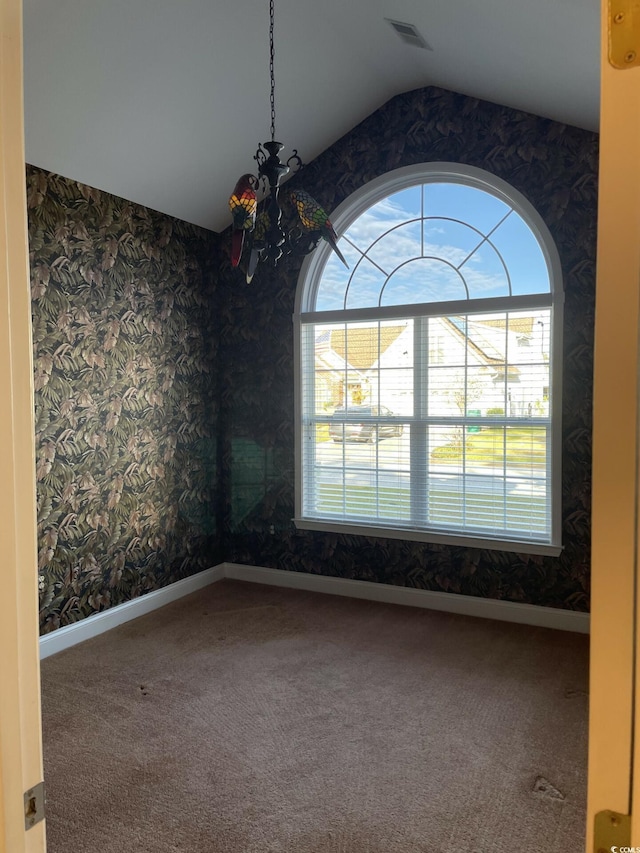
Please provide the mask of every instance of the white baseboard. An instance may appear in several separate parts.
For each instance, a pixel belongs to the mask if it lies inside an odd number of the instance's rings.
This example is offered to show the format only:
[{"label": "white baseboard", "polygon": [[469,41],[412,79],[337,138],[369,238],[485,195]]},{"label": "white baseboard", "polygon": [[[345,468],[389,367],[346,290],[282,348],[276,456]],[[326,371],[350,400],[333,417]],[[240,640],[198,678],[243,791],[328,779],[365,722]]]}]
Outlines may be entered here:
[{"label": "white baseboard", "polygon": [[225,578],[415,607],[581,633],[589,633],[589,614],[532,605],[355,580],[225,562],[219,565],[99,613],[40,637],[40,659],[46,658],[172,602]]},{"label": "white baseboard", "polygon": [[372,582],[345,579],[313,574],[228,563],[223,563],[225,577],[246,581],[364,599],[436,610],[465,615],[581,633],[589,633],[589,614],[573,611],[456,594],[439,592]]},{"label": "white baseboard", "polygon": [[40,637],[40,656],[41,660],[91,638],[99,635],[119,625],[143,615],[192,593],[223,578],[225,574],[224,565],[219,565],[173,583],[167,586],[90,616],[78,622],[63,627]]}]

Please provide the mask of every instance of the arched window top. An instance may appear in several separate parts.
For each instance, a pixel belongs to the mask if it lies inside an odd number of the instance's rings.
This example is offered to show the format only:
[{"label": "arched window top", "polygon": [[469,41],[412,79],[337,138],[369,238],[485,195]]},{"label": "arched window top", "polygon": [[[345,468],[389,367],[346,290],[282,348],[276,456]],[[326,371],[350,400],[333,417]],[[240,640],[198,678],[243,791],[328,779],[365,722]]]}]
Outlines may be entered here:
[{"label": "arched window top", "polygon": [[380,308],[403,305],[460,302],[545,294],[550,296],[560,280],[559,263],[553,242],[543,221],[528,201],[511,186],[483,170],[451,163],[432,163],[396,170],[386,174],[352,195],[333,213],[332,220],[340,237],[339,245],[349,265],[347,270],[326,244],[305,261],[298,303],[302,313]]}]

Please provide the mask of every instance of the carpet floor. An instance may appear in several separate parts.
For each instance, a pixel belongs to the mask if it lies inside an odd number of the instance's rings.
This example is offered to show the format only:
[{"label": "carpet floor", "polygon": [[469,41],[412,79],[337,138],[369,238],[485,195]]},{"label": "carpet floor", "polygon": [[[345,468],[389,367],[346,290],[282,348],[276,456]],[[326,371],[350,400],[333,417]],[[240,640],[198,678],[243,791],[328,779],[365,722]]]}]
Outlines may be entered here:
[{"label": "carpet floor", "polygon": [[588,642],[587,636],[422,610],[226,580],[42,662],[42,685],[48,853],[515,853],[583,853],[585,828]]}]

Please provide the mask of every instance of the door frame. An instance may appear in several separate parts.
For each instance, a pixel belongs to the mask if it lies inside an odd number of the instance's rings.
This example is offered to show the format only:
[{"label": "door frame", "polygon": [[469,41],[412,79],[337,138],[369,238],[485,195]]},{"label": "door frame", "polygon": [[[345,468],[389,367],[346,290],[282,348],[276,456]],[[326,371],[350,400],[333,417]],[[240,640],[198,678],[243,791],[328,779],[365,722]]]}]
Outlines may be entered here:
[{"label": "door frame", "polygon": [[[594,372],[590,688],[587,829],[587,853],[593,853],[594,815],[605,810],[640,816],[637,786],[633,787],[633,769],[640,780],[640,767],[634,715],[638,713],[638,683],[636,676],[638,529],[638,456],[639,416],[638,374],[640,303],[640,68],[617,70],[609,63],[608,0],[601,0],[601,91],[600,154]],[[640,844],[640,827],[637,820],[631,824],[636,846]]]},{"label": "door frame", "polygon": [[43,780],[39,669],[35,453],[30,287],[29,282],[23,119],[22,22],[22,0],[0,0],[0,399],[3,405],[0,420],[0,537],[2,544],[2,572],[3,611],[0,625],[0,853],[42,853],[46,848],[44,820],[26,831],[24,793]]}]

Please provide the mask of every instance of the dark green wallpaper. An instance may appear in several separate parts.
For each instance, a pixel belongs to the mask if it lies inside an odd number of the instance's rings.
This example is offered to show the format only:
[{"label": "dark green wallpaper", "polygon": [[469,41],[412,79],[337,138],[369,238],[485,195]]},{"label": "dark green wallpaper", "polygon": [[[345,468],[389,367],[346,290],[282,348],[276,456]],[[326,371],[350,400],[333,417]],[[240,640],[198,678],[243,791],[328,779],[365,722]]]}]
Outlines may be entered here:
[{"label": "dark green wallpaper", "polygon": [[218,333],[213,325],[211,273],[215,266],[214,234],[42,170],[28,166],[27,179],[35,368],[37,481],[41,630],[47,632],[220,562],[220,554],[215,530],[217,474],[216,470]]},{"label": "dark green wallpaper", "polygon": [[563,554],[556,558],[296,530],[291,520],[294,514],[294,430],[292,313],[300,261],[291,261],[274,270],[260,269],[249,287],[226,262],[217,283],[221,291],[222,316],[220,362],[223,373],[220,419],[223,446],[222,487],[228,499],[223,548],[228,561],[587,611],[589,590],[592,371],[595,278],[597,174],[597,135],[434,87],[397,96],[315,160],[291,185],[302,185],[329,211],[362,185],[388,170],[420,162],[453,161],[480,167],[507,181],[524,194],[543,217],[559,249],[566,291],[565,312],[563,436]]}]

